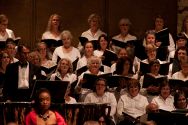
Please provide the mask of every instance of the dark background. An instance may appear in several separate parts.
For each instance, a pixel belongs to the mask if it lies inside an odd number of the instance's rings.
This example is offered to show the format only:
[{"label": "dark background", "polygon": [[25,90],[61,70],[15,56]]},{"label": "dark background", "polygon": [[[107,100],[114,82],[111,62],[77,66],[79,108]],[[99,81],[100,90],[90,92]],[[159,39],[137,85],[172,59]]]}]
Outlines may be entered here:
[{"label": "dark background", "polygon": [[88,25],[87,21],[88,17],[91,13],[98,13],[102,18],[102,30],[106,32],[109,36],[113,36],[118,34],[118,22],[121,17],[126,17],[130,19],[132,23],[132,28],[131,32],[139,38],[142,38],[144,34],[147,29],[152,29],[154,24],[154,17],[159,14],[165,17],[166,23],[174,37],[176,35],[177,27],[177,0],[124,0],[0,0],[0,13],[3,13],[7,15],[9,19],[9,24],[8,28],[12,29],[17,37],[19,36],[23,39],[20,41],[25,43],[33,48],[36,42],[40,39],[42,34],[46,29],[47,24],[50,14],[56,13],[62,16],[63,20],[63,29],[68,29],[73,33],[75,41],[74,44],[76,46],[78,42],[78,36],[80,36],[82,32],[88,29]]}]

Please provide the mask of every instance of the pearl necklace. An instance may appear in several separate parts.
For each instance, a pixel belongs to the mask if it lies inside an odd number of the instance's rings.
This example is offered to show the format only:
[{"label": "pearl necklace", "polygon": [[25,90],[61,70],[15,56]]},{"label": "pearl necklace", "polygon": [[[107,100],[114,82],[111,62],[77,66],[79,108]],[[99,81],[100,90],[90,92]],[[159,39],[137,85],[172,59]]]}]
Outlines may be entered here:
[{"label": "pearl necklace", "polygon": [[45,121],[50,117],[49,114],[43,114],[45,115],[39,114],[39,117],[43,119]]}]

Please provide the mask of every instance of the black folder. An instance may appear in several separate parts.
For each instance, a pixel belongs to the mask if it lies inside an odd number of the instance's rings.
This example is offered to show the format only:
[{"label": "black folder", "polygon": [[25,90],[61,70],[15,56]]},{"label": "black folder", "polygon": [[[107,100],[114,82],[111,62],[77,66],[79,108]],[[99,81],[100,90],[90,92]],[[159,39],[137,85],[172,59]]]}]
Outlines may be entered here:
[{"label": "black folder", "polygon": [[90,41],[85,37],[79,37],[79,41],[80,41],[82,46],[84,46],[87,41]]},{"label": "black folder", "polygon": [[63,41],[62,40],[48,39],[42,39],[41,41],[46,43],[46,44],[48,48],[62,46],[63,45]]},{"label": "black folder", "polygon": [[61,80],[56,81],[52,81],[40,80],[36,80],[36,82],[35,83],[30,97],[31,97],[32,100],[35,96],[37,91],[41,88],[45,88],[49,90],[51,94],[51,101],[54,103],[63,103],[64,101],[64,97],[67,90],[67,89],[69,82],[70,81],[59,81]]},{"label": "black folder", "polygon": [[5,49],[6,47],[6,42],[4,41],[0,41],[0,49]]},{"label": "black folder", "polygon": [[106,78],[112,76],[112,73],[103,74],[99,75],[89,74],[85,73],[83,77],[84,80],[86,80],[86,82],[82,84],[82,88],[85,88],[93,90],[95,82],[97,79],[101,78],[108,79]]},{"label": "black folder", "polygon": [[[163,63],[165,64],[160,64],[160,67],[159,74],[164,75],[168,75],[169,69],[169,64],[171,63]],[[150,73],[150,69],[149,64],[148,64],[141,62],[140,63],[140,69],[141,75],[143,75],[147,73]]]},{"label": "black folder", "polygon": [[80,68],[76,71],[77,76],[79,76],[84,72],[88,70],[88,67],[86,66],[84,66]]},{"label": "black folder", "polygon": [[[121,75],[113,75],[115,76],[111,76],[107,78],[107,83],[110,89],[111,88],[116,87],[120,87],[121,85],[121,88],[126,88],[128,81],[132,79],[133,78],[123,76]],[[124,83],[121,83],[122,82]]]},{"label": "black folder", "polygon": [[107,66],[110,67],[111,67],[113,60],[114,62],[118,60],[118,58],[117,54],[111,51],[106,49],[103,54],[102,56],[105,58],[102,60],[102,64]]},{"label": "black folder", "polygon": [[167,28],[165,28],[159,31],[155,34],[156,36],[156,40],[160,41],[161,42],[161,46],[169,46],[170,45],[169,40],[169,29]]},{"label": "black folder", "polygon": [[149,74],[145,74],[144,77],[143,84],[143,88],[146,88],[150,86],[151,85],[158,87],[159,87],[159,86],[163,81],[167,81],[167,77],[165,76],[157,77],[157,78]]},{"label": "black folder", "polygon": [[113,39],[112,38],[112,43],[113,45],[118,47],[123,48],[127,47],[127,43],[125,43],[125,42]]},{"label": "black folder", "polygon": [[56,71],[57,65],[56,65],[49,67],[41,66],[41,70],[45,72],[47,74],[54,73]]},{"label": "black folder", "polygon": [[170,111],[172,112],[163,110],[160,109],[158,113],[148,113],[148,120],[152,120],[156,122],[157,124],[158,125],[187,125],[188,123],[188,117],[186,116],[186,112],[187,110],[185,109],[184,113],[176,111]]},{"label": "black folder", "polygon": [[168,75],[169,71],[169,67],[170,63],[168,62],[166,63],[160,64],[160,67],[159,74],[164,75]]},{"label": "black folder", "polygon": [[[99,44],[98,40],[91,40],[91,41],[93,45],[94,50],[98,49]],[[82,46],[86,45],[84,44],[89,40],[85,37],[79,37],[79,41],[80,41]]]},{"label": "black folder", "polygon": [[21,39],[22,38],[18,37],[14,39],[10,38],[7,38],[6,43],[13,43],[17,46],[19,43],[19,42]]},{"label": "black folder", "polygon": [[169,51],[167,46],[159,46],[161,47],[157,48],[157,57],[156,55],[157,59],[160,59],[162,61],[166,61],[168,59]]},{"label": "black folder", "polygon": [[169,79],[169,84],[170,84],[172,88],[178,88],[176,89],[183,87],[188,87],[188,80],[182,81],[184,80],[174,79]]},{"label": "black folder", "polygon": [[74,71],[76,71],[76,69],[79,58],[78,58],[72,62],[73,70]]}]

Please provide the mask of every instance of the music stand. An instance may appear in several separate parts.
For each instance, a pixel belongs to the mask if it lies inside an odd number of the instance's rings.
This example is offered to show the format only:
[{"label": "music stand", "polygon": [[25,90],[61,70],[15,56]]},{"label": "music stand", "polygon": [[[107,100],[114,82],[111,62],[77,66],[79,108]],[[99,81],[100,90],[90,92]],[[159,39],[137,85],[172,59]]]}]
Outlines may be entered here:
[{"label": "music stand", "polygon": [[55,81],[37,80],[36,81],[35,83],[30,97],[31,97],[32,100],[35,96],[37,92],[40,88],[45,88],[49,90],[51,94],[51,102],[54,103],[62,103],[66,102],[64,100],[65,93],[66,93],[69,82],[70,81],[63,81],[59,80]]}]

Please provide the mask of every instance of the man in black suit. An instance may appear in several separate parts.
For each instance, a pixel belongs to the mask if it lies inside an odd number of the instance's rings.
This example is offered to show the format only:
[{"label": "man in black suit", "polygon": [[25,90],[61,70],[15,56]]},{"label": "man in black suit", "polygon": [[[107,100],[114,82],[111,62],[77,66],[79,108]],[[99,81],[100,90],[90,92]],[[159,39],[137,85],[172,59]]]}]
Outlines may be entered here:
[{"label": "man in black suit", "polygon": [[36,79],[40,79],[41,75],[41,71],[40,68],[33,65],[27,61],[28,59],[29,50],[26,46],[20,45],[17,49],[17,57],[19,60],[18,62],[8,65],[6,70],[5,77],[5,81],[3,89],[3,96],[5,100],[16,101],[30,101],[30,97],[33,86]]}]

